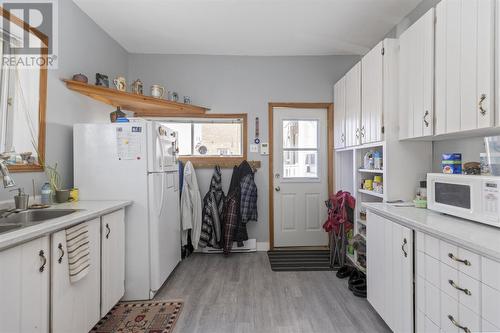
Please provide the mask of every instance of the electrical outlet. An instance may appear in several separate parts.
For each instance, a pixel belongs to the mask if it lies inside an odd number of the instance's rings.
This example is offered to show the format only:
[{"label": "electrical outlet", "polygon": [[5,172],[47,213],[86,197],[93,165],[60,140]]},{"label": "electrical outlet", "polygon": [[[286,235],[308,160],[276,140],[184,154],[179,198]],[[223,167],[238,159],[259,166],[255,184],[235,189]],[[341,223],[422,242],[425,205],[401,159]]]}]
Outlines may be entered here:
[{"label": "electrical outlet", "polygon": [[259,145],[255,144],[250,144],[250,152],[253,153],[258,153],[259,151]]}]

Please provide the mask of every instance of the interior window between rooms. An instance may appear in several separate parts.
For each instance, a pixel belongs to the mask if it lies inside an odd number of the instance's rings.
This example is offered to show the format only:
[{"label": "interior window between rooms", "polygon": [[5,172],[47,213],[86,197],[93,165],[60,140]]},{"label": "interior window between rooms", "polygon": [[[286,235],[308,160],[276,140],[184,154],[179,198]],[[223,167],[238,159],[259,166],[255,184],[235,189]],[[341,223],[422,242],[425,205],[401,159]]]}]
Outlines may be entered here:
[{"label": "interior window between rooms", "polygon": [[244,118],[183,118],[181,119],[168,119],[163,122],[164,125],[178,132],[178,138],[179,156],[214,157],[244,157],[243,146],[243,140]]}]

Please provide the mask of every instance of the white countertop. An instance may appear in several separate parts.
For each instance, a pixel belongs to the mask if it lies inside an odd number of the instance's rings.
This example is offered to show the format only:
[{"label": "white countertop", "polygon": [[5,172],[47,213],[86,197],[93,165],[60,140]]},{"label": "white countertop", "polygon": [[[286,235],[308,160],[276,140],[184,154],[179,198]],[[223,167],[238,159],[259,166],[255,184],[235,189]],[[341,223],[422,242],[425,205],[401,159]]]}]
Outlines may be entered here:
[{"label": "white countertop", "polygon": [[77,212],[61,217],[52,219],[27,227],[6,232],[0,235],[0,250],[55,232],[85,221],[90,220],[128,206],[132,204],[132,201],[80,201],[68,203],[52,205],[49,209],[77,209]]},{"label": "white countertop", "polygon": [[413,207],[397,207],[393,204],[381,203],[362,203],[366,209],[386,218],[412,229],[423,232],[496,261],[500,261],[500,228],[498,228],[450,216],[437,213],[427,209],[421,209]]}]

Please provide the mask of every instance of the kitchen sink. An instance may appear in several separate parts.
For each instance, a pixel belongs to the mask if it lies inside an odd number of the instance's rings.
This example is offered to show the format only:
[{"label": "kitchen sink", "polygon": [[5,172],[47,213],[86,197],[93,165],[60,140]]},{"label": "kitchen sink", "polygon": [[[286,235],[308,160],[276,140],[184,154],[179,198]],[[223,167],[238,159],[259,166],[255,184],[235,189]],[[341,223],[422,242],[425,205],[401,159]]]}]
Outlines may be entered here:
[{"label": "kitchen sink", "polygon": [[15,225],[9,224],[11,225],[6,225],[0,224],[0,234],[14,229],[20,228],[23,226],[19,225]]},{"label": "kitchen sink", "polygon": [[75,209],[48,209],[46,210],[31,210],[23,211],[16,213],[12,213],[6,217],[0,219],[0,234],[14,229],[26,227],[36,224],[41,223],[48,220],[57,218],[62,217],[79,211]]}]

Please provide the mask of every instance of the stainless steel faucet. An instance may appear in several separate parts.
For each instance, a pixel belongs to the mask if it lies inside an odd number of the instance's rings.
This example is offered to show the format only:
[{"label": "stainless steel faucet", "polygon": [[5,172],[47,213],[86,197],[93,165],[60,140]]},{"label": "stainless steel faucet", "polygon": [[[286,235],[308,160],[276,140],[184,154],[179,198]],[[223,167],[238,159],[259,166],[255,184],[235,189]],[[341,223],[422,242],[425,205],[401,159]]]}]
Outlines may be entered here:
[{"label": "stainless steel faucet", "polygon": [[6,162],[2,159],[0,159],[0,172],[3,177],[3,184],[4,188],[8,188],[13,187],[16,185],[14,181],[10,175]]}]

